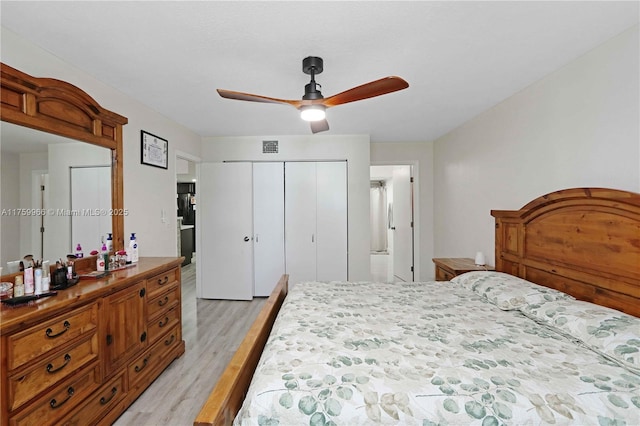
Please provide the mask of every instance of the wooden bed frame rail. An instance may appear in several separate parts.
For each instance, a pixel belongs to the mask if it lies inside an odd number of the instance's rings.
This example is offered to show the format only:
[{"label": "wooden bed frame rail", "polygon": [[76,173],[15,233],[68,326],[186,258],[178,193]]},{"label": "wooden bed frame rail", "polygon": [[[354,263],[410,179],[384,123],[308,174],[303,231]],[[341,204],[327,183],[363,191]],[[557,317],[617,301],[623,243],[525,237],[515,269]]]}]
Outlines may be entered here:
[{"label": "wooden bed frame rail", "polygon": [[194,426],[215,425],[231,425],[244,400],[246,393],[278,312],[288,292],[288,275],[284,274],[280,279],[236,352],[199,413],[194,422]]}]

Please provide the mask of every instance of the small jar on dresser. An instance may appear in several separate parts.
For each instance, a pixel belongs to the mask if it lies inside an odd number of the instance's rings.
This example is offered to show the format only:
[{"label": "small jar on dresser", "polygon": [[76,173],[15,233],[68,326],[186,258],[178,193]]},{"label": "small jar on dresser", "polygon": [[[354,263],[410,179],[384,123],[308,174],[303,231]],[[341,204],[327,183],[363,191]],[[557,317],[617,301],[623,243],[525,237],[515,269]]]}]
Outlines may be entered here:
[{"label": "small jar on dresser", "polygon": [[435,265],[435,277],[436,281],[449,281],[454,277],[470,271],[495,271],[494,267],[489,265],[476,265],[473,259],[469,258],[433,258],[432,260]]}]

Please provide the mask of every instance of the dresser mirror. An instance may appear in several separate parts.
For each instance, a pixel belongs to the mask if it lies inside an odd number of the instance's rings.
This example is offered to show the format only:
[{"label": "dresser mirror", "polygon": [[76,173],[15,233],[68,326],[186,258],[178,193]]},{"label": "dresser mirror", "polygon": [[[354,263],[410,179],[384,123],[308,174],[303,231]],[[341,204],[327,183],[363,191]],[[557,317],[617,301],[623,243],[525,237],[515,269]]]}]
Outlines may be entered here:
[{"label": "dresser mirror", "polygon": [[103,108],[84,91],[68,83],[54,79],[33,77],[2,63],[1,68],[2,101],[0,105],[1,131],[0,153],[2,160],[0,203],[2,243],[0,257],[3,274],[10,273],[6,262],[22,259],[26,254],[53,261],[66,256],[80,243],[85,254],[100,247],[102,241],[112,234],[114,250],[124,249],[124,218],[122,170],[122,127],[128,119]]},{"label": "dresser mirror", "polygon": [[112,230],[111,218],[108,213],[111,208],[111,153],[109,149],[2,121],[0,125],[0,154],[2,158],[0,204],[3,213],[0,219],[3,239],[12,243],[3,245],[1,264],[8,267],[8,262],[22,259],[25,255],[30,254],[35,258],[54,260],[73,252],[78,243],[86,253],[99,248]]}]

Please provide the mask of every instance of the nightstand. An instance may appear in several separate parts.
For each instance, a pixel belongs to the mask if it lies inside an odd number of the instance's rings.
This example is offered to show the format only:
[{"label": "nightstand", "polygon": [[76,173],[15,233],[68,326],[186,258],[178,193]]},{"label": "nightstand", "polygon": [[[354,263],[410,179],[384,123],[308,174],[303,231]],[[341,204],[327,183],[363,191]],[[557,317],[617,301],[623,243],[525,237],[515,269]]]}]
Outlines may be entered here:
[{"label": "nightstand", "polygon": [[435,265],[435,277],[436,281],[448,281],[457,276],[466,272],[475,271],[492,271],[496,270],[490,265],[480,266],[474,264],[474,259],[468,258],[433,258],[432,260]]}]

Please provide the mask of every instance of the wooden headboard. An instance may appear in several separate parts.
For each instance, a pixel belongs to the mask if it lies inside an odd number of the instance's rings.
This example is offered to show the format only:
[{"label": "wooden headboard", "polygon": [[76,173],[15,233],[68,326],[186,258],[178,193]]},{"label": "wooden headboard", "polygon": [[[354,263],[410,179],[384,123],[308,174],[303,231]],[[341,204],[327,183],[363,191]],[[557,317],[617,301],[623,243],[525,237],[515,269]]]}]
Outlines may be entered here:
[{"label": "wooden headboard", "polygon": [[496,225],[495,242],[496,270],[514,275],[545,286],[558,289],[579,299],[606,306],[640,317],[640,194],[618,190],[599,188],[577,188],[557,191],[535,199],[517,211],[491,210]]}]

